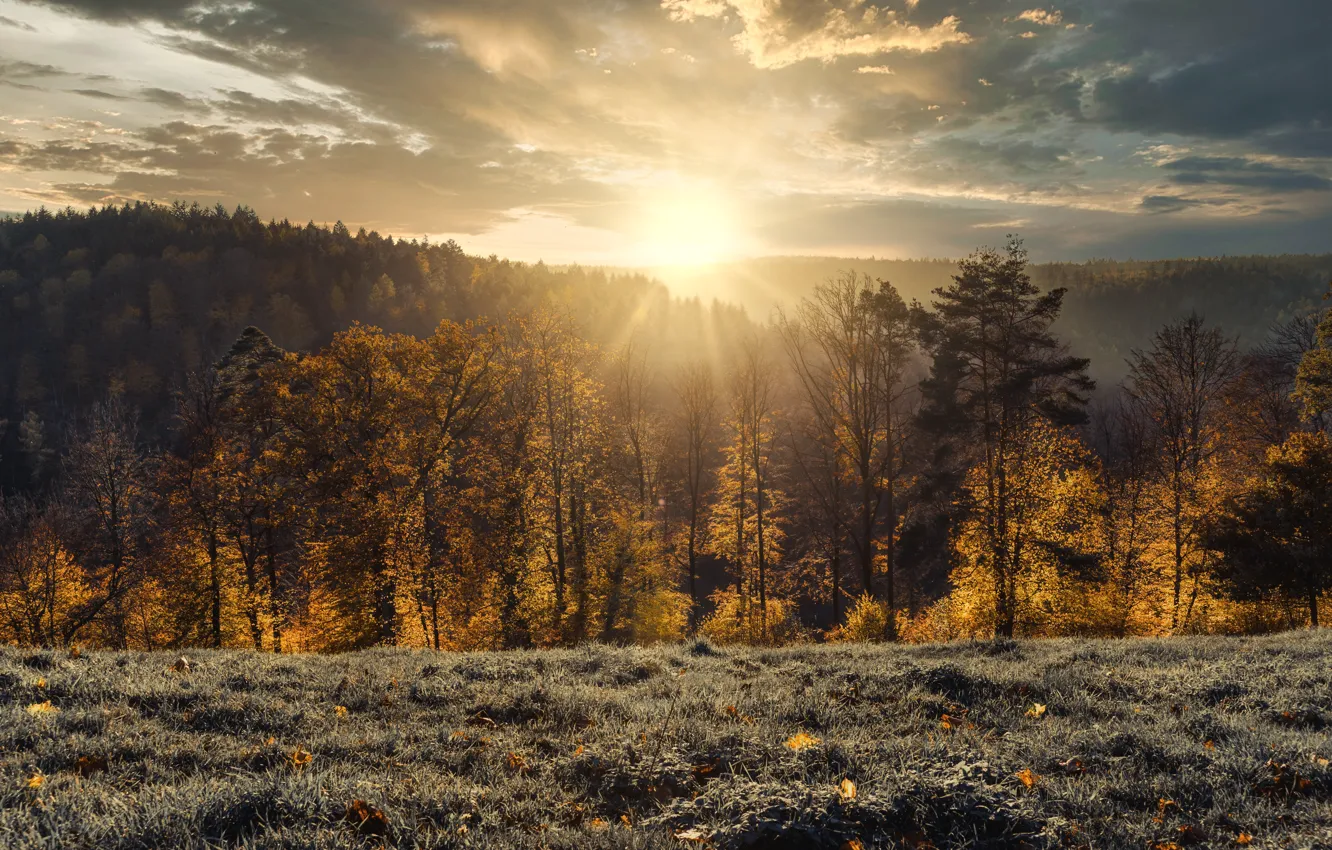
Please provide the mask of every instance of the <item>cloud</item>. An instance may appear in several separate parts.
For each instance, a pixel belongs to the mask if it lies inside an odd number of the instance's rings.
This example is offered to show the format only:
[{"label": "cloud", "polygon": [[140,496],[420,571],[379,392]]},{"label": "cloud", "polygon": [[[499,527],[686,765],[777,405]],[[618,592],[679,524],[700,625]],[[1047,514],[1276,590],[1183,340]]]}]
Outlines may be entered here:
[{"label": "cloud", "polygon": [[1149,195],[1142,198],[1139,205],[1144,211],[1152,213],[1167,213],[1178,212],[1194,208],[1212,206],[1223,206],[1230,202],[1223,199],[1204,199],[1192,198],[1175,195]]},{"label": "cloud", "polygon": [[6,17],[0,15],[0,26],[5,26],[30,32],[36,32],[36,28],[29,24]]},{"label": "cloud", "polygon": [[733,44],[758,68],[775,69],[812,59],[827,62],[846,56],[868,56],[891,51],[932,52],[949,45],[967,44],[973,37],[960,29],[961,19],[950,14],[929,27],[904,22],[896,12],[858,0],[790,0],[776,4],[768,0],[661,0],[662,6],[675,20],[686,21],[735,15],[743,24],[743,30],[732,38]]},{"label": "cloud", "polygon": [[[1257,15],[1251,0],[1059,0],[1058,7],[1034,8],[1031,0],[492,0],[196,0],[0,0],[0,11],[25,27],[0,26],[0,79],[7,91],[0,127],[0,207],[147,198],[248,203],[273,216],[347,221],[404,233],[517,234],[533,218],[606,234],[609,245],[682,184],[756,211],[747,223],[768,252],[858,244],[877,254],[962,251],[994,222],[1026,221],[1030,243],[1061,257],[1223,245],[1230,252],[1300,244],[1322,250],[1326,237],[1309,224],[1332,216],[1332,88],[1321,82],[1332,59],[1332,5],[1322,0],[1269,0]],[[525,256],[521,241],[505,252]]]},{"label": "cloud", "polygon": [[1242,157],[1187,156],[1163,163],[1161,167],[1171,173],[1170,182],[1183,186],[1196,186],[1209,185],[1282,192],[1326,191],[1332,189],[1332,180],[1315,172]]},{"label": "cloud", "polygon": [[1030,9],[1022,12],[1012,20],[1023,21],[1039,25],[1048,26],[1055,26],[1063,23],[1063,17],[1062,12],[1055,10],[1050,11],[1039,9]]}]

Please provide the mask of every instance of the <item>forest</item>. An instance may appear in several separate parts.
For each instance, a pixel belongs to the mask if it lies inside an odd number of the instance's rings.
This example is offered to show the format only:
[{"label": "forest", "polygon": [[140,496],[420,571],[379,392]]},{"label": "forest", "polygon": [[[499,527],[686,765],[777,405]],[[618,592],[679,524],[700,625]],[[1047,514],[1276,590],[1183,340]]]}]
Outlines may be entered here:
[{"label": "forest", "polygon": [[[696,634],[719,644],[1251,633],[1315,626],[1332,581],[1332,320],[1320,308],[1329,263],[1319,257],[1032,266],[1019,239],[952,263],[931,290],[845,267],[814,277],[763,318],[720,300],[680,299],[647,275],[469,257],[458,245],[259,219],[249,210],[141,204],[9,217],[0,230],[0,642],[52,648],[234,647],[276,652],[344,650],[374,646],[481,649],[675,641]],[[1200,312],[1224,285],[1244,291],[1231,316]]]}]

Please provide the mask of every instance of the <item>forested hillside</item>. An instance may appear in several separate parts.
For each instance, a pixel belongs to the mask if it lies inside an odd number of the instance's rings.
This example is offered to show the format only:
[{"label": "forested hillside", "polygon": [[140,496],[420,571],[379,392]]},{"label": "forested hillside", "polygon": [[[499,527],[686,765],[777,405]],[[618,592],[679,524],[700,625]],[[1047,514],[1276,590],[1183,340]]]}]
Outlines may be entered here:
[{"label": "forested hillside", "polygon": [[[1152,261],[1093,260],[1083,263],[1034,263],[1030,269],[1032,279],[1041,289],[1068,288],[1058,329],[1080,354],[1091,358],[1091,373],[1103,383],[1116,384],[1126,373],[1130,350],[1147,346],[1161,323],[1196,312],[1240,338],[1245,347],[1263,342],[1273,327],[1317,308],[1332,276],[1332,254],[1317,255],[1205,258]],[[778,307],[789,308],[811,292],[814,286],[849,269],[892,282],[905,299],[927,302],[933,290],[948,283],[957,266],[956,260],[898,260],[821,257],[774,257],[740,261],[693,269],[667,268],[652,271],[681,292],[712,294],[745,307],[752,316],[764,320]]]},{"label": "forested hillside", "polygon": [[355,321],[397,332],[428,335],[440,321],[499,320],[553,301],[577,316],[582,330],[598,343],[620,344],[632,334],[666,363],[733,337],[748,322],[737,309],[671,299],[663,285],[640,275],[614,275],[576,268],[561,269],[467,256],[458,245],[409,242],[371,233],[260,221],[250,210],[142,205],[96,209],[88,213],[36,211],[0,223],[0,418],[6,422],[0,446],[0,485],[23,489],[32,470],[19,462],[22,440],[56,449],[71,417],[110,394],[120,395],[139,412],[151,437],[165,438],[172,418],[172,396],[190,372],[218,360],[247,325],[260,326],[281,348],[296,351],[317,349]]},{"label": "forested hillside", "polygon": [[899,263],[900,287],[873,264],[858,275],[809,261],[766,261],[773,270],[802,266],[811,276],[781,314],[755,322],[740,308],[676,297],[649,277],[467,257],[460,247],[258,220],[250,211],[141,205],[20,217],[0,223],[0,641],[51,646],[245,646],[260,650],[333,650],[379,645],[479,648],[663,641],[700,633],[718,642],[770,644],[817,639],[932,641],[972,636],[1144,635],[1251,632],[1318,624],[1332,565],[1332,320],[1317,313],[1325,257],[1030,267],[1020,241],[954,262]]}]

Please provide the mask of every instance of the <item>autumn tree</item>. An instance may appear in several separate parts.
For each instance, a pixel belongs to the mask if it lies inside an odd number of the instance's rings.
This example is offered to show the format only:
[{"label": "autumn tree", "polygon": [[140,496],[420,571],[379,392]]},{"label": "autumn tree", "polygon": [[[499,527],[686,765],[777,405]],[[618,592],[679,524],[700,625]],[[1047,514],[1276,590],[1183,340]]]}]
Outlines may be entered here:
[{"label": "autumn tree", "polygon": [[208,394],[191,403],[211,407],[186,414],[192,417],[213,417],[213,424],[202,421],[188,427],[206,428],[196,439],[195,450],[210,452],[209,457],[191,459],[186,470],[193,477],[197,491],[189,497],[200,502],[190,509],[197,521],[211,522],[207,498],[215,493],[220,502],[218,520],[241,564],[245,611],[251,645],[261,651],[266,629],[273,652],[282,652],[283,630],[290,613],[285,599],[284,552],[292,532],[290,526],[302,494],[297,471],[288,465],[293,459],[283,441],[288,435],[283,404],[286,390],[282,382],[288,355],[256,327],[246,328],[215,366],[212,385],[195,388]]},{"label": "autumn tree", "polygon": [[1149,424],[1139,408],[1121,396],[1096,408],[1089,427],[1091,442],[1100,457],[1104,495],[1102,522],[1104,576],[1115,602],[1113,634],[1123,637],[1137,631],[1150,630],[1155,614],[1150,598],[1155,579],[1152,550],[1160,530],[1152,494],[1154,462],[1154,445],[1149,433]]},{"label": "autumn tree", "polygon": [[[1239,372],[1240,360],[1235,342],[1194,314],[1158,330],[1149,349],[1132,351],[1126,387],[1130,398],[1148,425],[1148,436],[1154,448],[1155,475],[1160,485],[1159,507],[1165,514],[1169,530],[1169,572],[1171,580],[1171,630],[1179,629],[1188,620],[1206,553],[1199,540],[1200,525],[1208,506],[1206,477],[1226,445],[1224,397]],[[1186,611],[1181,609],[1184,577],[1193,576],[1195,588]]]},{"label": "autumn tree", "polygon": [[712,467],[718,423],[718,398],[712,370],[703,362],[691,361],[682,367],[675,380],[674,389],[677,405],[677,427],[681,436],[680,443],[684,449],[683,481],[687,515],[686,559],[690,599],[689,628],[691,632],[697,627],[699,605],[698,584],[698,556],[700,548],[705,497],[709,487],[709,474]]},{"label": "autumn tree", "polygon": [[[906,372],[915,341],[906,304],[891,284],[847,273],[816,288],[812,297],[802,300],[792,319],[783,318],[781,326],[790,362],[801,386],[807,410],[849,476],[857,497],[857,516],[852,541],[859,562],[862,589],[873,598],[882,597],[889,612],[885,638],[895,638],[894,558],[899,517],[900,480],[904,469],[904,424],[900,403],[907,391]],[[883,583],[875,582],[875,566],[880,540],[885,557]]]},{"label": "autumn tree", "polygon": [[760,339],[751,338],[742,345],[729,387],[729,413],[725,425],[728,436],[724,449],[725,461],[719,473],[719,486],[709,522],[709,540],[712,553],[729,561],[734,569],[735,595],[743,604],[736,610],[743,611],[751,598],[758,603],[759,633],[765,640],[768,633],[768,607],[770,568],[780,560],[784,533],[775,519],[785,501],[785,494],[774,483],[778,430],[776,425],[777,375]]},{"label": "autumn tree", "polygon": [[69,514],[58,500],[39,505],[31,499],[16,497],[0,502],[0,640],[17,644],[53,648],[65,646],[72,642],[88,619],[91,588],[82,566],[67,543]]},{"label": "autumn tree", "polygon": [[1206,518],[1204,526],[1205,543],[1222,554],[1214,576],[1231,596],[1240,599],[1261,599],[1273,591],[1294,596],[1307,604],[1310,628],[1319,628],[1319,597],[1332,588],[1332,441],[1325,432],[1294,433],[1283,444],[1270,449],[1255,484],[1228,500],[1225,510]]},{"label": "autumn tree", "polygon": [[138,442],[138,430],[133,414],[115,398],[97,405],[73,437],[66,461],[66,478],[75,520],[81,533],[81,549],[89,586],[88,598],[68,623],[66,641],[72,640],[80,630],[97,619],[103,625],[109,646],[127,650],[130,637],[127,598],[139,585],[143,576],[140,563],[140,543],[148,528],[152,503],[148,460]]},{"label": "autumn tree", "polygon": [[1311,419],[1325,418],[1332,410],[1332,310],[1323,314],[1316,328],[1314,343],[1301,357],[1297,370],[1295,399],[1301,404],[1305,417]]},{"label": "autumn tree", "polygon": [[1057,426],[1084,421],[1083,407],[1094,384],[1086,375],[1088,360],[1072,357],[1051,331],[1066,292],[1057,288],[1041,294],[1028,275],[1026,250],[1015,239],[1003,250],[983,249],[962,262],[950,285],[936,289],[931,311],[915,306],[912,313],[922,346],[932,359],[930,374],[921,384],[924,401],[920,426],[950,436],[952,453],[975,471],[973,479],[984,492],[984,498],[975,500],[981,557],[992,583],[995,637],[1012,637],[1016,616],[1016,578],[1025,570],[1023,548],[1015,548],[1014,523],[1018,522],[1013,476],[1021,470],[1023,443],[1032,428],[1044,423]]},{"label": "autumn tree", "polygon": [[[468,478],[468,446],[480,422],[488,415],[497,393],[495,360],[499,343],[498,333],[444,320],[430,337],[421,341],[400,360],[405,373],[401,411],[395,425],[403,434],[403,448],[415,476],[414,486],[420,501],[421,531],[425,551],[418,577],[417,602],[425,633],[434,649],[441,649],[440,611],[447,595],[464,595],[468,547],[463,542],[471,525],[466,494],[476,492]],[[469,596],[475,597],[478,588],[472,587]]]}]

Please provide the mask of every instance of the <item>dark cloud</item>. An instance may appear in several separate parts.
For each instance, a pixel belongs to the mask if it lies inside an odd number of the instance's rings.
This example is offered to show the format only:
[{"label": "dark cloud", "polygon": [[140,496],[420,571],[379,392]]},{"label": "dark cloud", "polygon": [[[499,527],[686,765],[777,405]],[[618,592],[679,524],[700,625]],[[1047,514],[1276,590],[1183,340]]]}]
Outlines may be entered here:
[{"label": "dark cloud", "polygon": [[1144,211],[1154,213],[1172,213],[1200,207],[1215,206],[1223,206],[1231,202],[1224,199],[1201,199],[1191,198],[1175,195],[1150,195],[1142,198],[1139,205]]},{"label": "dark cloud", "polygon": [[1214,185],[1264,190],[1276,192],[1326,191],[1332,188],[1332,180],[1310,171],[1290,168],[1239,157],[1189,156],[1163,163],[1162,168],[1171,172],[1170,181],[1176,185],[1187,186]]},{"label": "dark cloud", "polygon": [[96,99],[125,101],[132,99],[126,96],[97,89],[72,89],[71,92],[77,94]]}]

